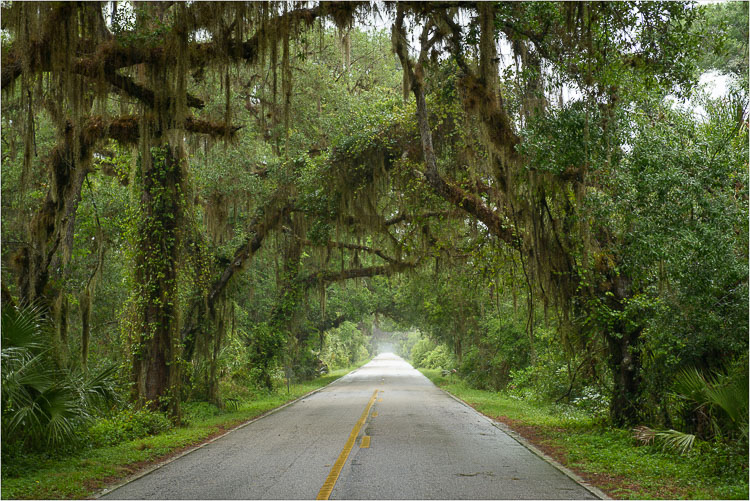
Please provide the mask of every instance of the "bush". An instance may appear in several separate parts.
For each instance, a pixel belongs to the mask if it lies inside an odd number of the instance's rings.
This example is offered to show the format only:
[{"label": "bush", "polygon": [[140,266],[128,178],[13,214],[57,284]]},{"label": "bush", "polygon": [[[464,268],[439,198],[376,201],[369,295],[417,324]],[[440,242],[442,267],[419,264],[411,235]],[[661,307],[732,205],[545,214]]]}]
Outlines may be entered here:
[{"label": "bush", "polygon": [[87,433],[89,442],[93,447],[109,446],[164,432],[172,428],[172,423],[164,414],[146,409],[134,410],[126,409],[109,418],[102,418],[96,421],[94,425],[90,427]]},{"label": "bush", "polygon": [[321,358],[324,363],[329,367],[333,369],[347,367],[370,357],[368,349],[369,344],[367,336],[358,329],[356,324],[347,321],[343,323],[338,327],[327,332],[325,340],[325,346]]},{"label": "bush", "polygon": [[423,361],[423,367],[430,369],[450,369],[454,368],[456,364],[453,356],[449,349],[444,345],[441,344],[436,347],[426,355]]},{"label": "bush", "polygon": [[421,339],[421,335],[419,331],[411,331],[407,333],[398,333],[399,335],[398,341],[396,347],[396,354],[407,360],[412,360],[412,351],[414,347],[419,341]]},{"label": "bush", "polygon": [[464,354],[459,370],[463,379],[473,387],[479,389],[497,391],[505,387],[508,381],[509,377],[510,366],[507,360],[499,353],[492,357],[492,353],[484,347],[471,346]]},{"label": "bush", "polygon": [[202,421],[215,416],[221,414],[222,410],[215,405],[204,401],[197,401],[193,402],[184,403],[182,407],[183,417],[183,421],[187,424],[198,421]]},{"label": "bush", "polygon": [[568,381],[566,367],[552,363],[545,364],[542,359],[536,364],[525,368],[510,372],[510,382],[508,386],[509,393],[520,398],[553,401],[564,395],[568,388]]},{"label": "bush", "polygon": [[412,350],[412,365],[416,368],[422,368],[433,369],[440,368],[447,369],[456,367],[455,358],[447,346],[443,344],[438,345],[428,338],[422,338],[414,346]]},{"label": "bush", "polygon": [[431,340],[427,338],[422,338],[415,343],[411,350],[411,363],[415,368],[419,368],[423,367],[423,360],[426,358],[427,354],[435,348],[435,343]]},{"label": "bush", "polygon": [[609,415],[610,398],[602,394],[595,386],[586,386],[580,391],[580,395],[572,400],[571,403],[591,416],[598,419],[604,419]]}]

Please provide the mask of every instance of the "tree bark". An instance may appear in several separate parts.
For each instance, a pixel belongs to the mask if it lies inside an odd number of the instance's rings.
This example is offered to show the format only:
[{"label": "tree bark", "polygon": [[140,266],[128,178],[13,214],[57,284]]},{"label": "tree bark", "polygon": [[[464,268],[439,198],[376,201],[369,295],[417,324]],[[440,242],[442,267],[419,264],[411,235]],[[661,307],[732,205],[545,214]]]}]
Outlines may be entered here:
[{"label": "tree bark", "polygon": [[641,338],[643,327],[636,323],[632,326],[624,314],[624,299],[630,295],[630,286],[629,281],[620,275],[609,281],[613,290],[611,295],[606,295],[609,299],[607,306],[619,315],[613,323],[603,329],[608,348],[608,362],[613,378],[613,392],[610,407],[610,417],[615,426],[625,426],[638,424],[641,418],[640,403],[642,390],[641,363]]},{"label": "tree bark", "polygon": [[177,278],[180,242],[179,226],[183,216],[181,197],[183,174],[180,155],[169,146],[151,150],[159,153],[149,161],[142,158],[141,186],[141,219],[135,236],[136,256],[136,318],[133,363],[134,396],[139,405],[146,405],[153,409],[166,411],[179,422],[180,385],[179,372],[180,359],[177,310]]}]

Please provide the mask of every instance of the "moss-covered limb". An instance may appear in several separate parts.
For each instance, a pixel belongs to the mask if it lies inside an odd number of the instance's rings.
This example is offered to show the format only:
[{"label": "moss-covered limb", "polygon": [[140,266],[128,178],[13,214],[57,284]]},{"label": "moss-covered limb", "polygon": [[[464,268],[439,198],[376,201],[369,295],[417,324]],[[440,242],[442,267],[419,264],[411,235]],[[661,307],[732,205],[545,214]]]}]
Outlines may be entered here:
[{"label": "moss-covered limb", "polygon": [[[87,59],[80,59],[71,66],[71,72],[90,78],[94,81],[103,79],[116,88],[122,91],[131,97],[139,100],[151,108],[155,107],[155,94],[153,90],[143,85],[137,83],[131,78],[118,73],[118,69],[107,64],[98,65]],[[11,55],[7,65],[8,76],[6,72],[6,64],[3,65],[2,82],[2,89],[10,84],[22,74],[23,66],[16,56]],[[206,105],[203,101],[187,92],[186,97],[187,107],[201,109]],[[41,71],[53,71],[52,64],[41,64]],[[31,51],[40,50],[42,48],[31,49]]]},{"label": "moss-covered limb", "polygon": [[52,262],[52,268],[66,267],[70,260],[73,249],[73,244],[77,209],[81,199],[83,185],[90,171],[89,167],[85,168],[78,168],[73,175],[72,183],[69,194],[70,199],[65,205],[61,220],[62,230],[61,245],[62,255],[56,254]]},{"label": "moss-covered limb", "polygon": [[[303,23],[309,26],[321,13],[321,7],[294,9],[265,21],[252,37],[243,42],[234,39],[205,42],[194,42],[188,46],[189,66],[195,68],[210,66],[217,61],[229,59],[254,64],[260,59],[261,51],[269,35],[269,27],[284,23],[291,27]],[[76,58],[71,70],[76,73],[94,77],[104,77],[108,74],[115,74],[118,70],[139,64],[158,65],[173,65],[177,63],[177,55],[163,46],[130,44],[126,45],[111,39],[96,46],[94,51]],[[53,70],[54,61],[44,55],[50,53],[53,41],[51,36],[42,31],[40,35],[13,50],[3,57],[2,72],[2,89],[11,84],[25,71],[36,73]],[[26,65],[23,64],[22,54],[30,56]],[[70,4],[65,9],[72,10],[76,4]],[[324,10],[328,12],[334,10],[332,6]],[[94,8],[100,8],[98,3]]]},{"label": "moss-covered limb", "polygon": [[13,259],[17,274],[20,298],[24,301],[30,302],[38,299],[49,305],[52,297],[58,295],[45,290],[48,283],[50,266],[63,239],[67,234],[66,243],[68,257],[71,248],[75,214],[84,180],[88,171],[96,139],[95,135],[91,135],[88,126],[78,132],[70,123],[64,130],[64,136],[62,140],[45,159],[45,163],[48,167],[51,183],[43,204],[29,223],[29,245],[22,248]]},{"label": "moss-covered limb", "polygon": [[[137,115],[125,115],[114,118],[106,118],[97,116],[91,117],[84,124],[84,136],[90,142],[107,138],[115,139],[120,143],[126,145],[137,145],[140,138],[140,125],[141,117]],[[203,134],[218,138],[231,137],[242,127],[230,125],[222,122],[216,122],[188,117],[185,121],[185,130],[189,132]]]},{"label": "moss-covered limb", "polygon": [[[520,138],[513,129],[511,120],[496,86],[494,75],[496,53],[494,45],[494,31],[482,30],[480,37],[480,64],[479,73],[471,68],[463,57],[462,48],[463,35],[461,27],[453,21],[449,15],[442,11],[441,22],[450,29],[451,50],[463,74],[459,82],[463,97],[464,105],[468,111],[478,116],[488,139],[493,148],[503,162],[517,162],[521,159],[515,147],[520,143]],[[494,10],[483,6],[481,13],[482,24],[486,29],[491,25],[489,18],[494,21]]]},{"label": "moss-covered limb", "polygon": [[455,215],[449,211],[430,211],[418,214],[412,214],[404,213],[384,221],[385,226],[391,226],[401,222],[419,220],[424,220],[434,218],[447,218]]},{"label": "moss-covered limb", "polygon": [[[389,256],[382,250],[363,245],[334,241],[330,241],[325,245],[332,248],[339,248],[367,252],[376,255],[385,261],[391,263],[397,263],[397,260]],[[306,239],[302,239],[301,242],[303,245],[312,246],[317,245]]]},{"label": "moss-covered limb", "polygon": [[[435,218],[448,218],[454,216],[454,212],[448,211],[430,211],[427,212],[416,214],[403,213],[388,219],[384,219],[382,222],[384,226],[392,226],[404,222],[418,221]],[[354,216],[345,216],[340,222],[346,225],[356,225],[360,220]]]},{"label": "moss-covered limb", "polygon": [[250,225],[253,235],[244,241],[241,246],[236,249],[232,260],[228,266],[224,269],[220,277],[213,285],[209,294],[208,299],[209,303],[220,294],[223,292],[229,282],[236,273],[245,269],[250,260],[261,247],[264,240],[269,233],[278,226],[283,219],[291,213],[291,205],[285,204],[278,208],[273,208],[267,211],[262,217],[254,218]]},{"label": "moss-covered limb", "polygon": [[[45,66],[51,66],[53,62],[51,55],[51,47],[54,38],[62,26],[74,13],[77,6],[74,2],[62,2],[58,4],[50,4],[46,6],[47,12],[35,33],[30,33],[27,29],[21,34],[23,47],[17,47],[7,53],[3,53],[2,70],[0,74],[0,84],[3,89],[12,84],[23,73],[24,69],[33,69]],[[35,3],[28,2],[17,4],[8,4],[2,8],[3,29],[12,30],[21,21],[28,21],[24,28],[29,28],[28,18],[35,18],[37,13],[31,13],[27,10],[35,8]]]},{"label": "moss-covered limb", "polygon": [[[423,69],[422,62],[414,63],[408,55],[403,22],[404,12],[399,8],[396,22],[393,26],[393,40],[394,48],[402,64],[403,69],[408,78],[410,89],[416,98],[417,108],[417,114],[424,158],[426,168],[423,177],[432,190],[437,194],[453,205],[460,208],[473,215],[487,226],[491,233],[507,243],[516,245],[517,241],[511,225],[505,221],[476,195],[461,188],[443,177],[438,170],[437,161],[432,142],[432,135],[428,119],[428,114],[424,92]],[[428,29],[424,29],[420,59],[424,61],[434,41],[427,38]]]},{"label": "moss-covered limb", "polygon": [[323,271],[309,275],[300,279],[301,283],[307,288],[311,288],[317,286],[321,283],[329,283],[358,278],[365,278],[382,275],[387,276],[415,267],[419,263],[400,262],[396,262],[391,264],[350,269],[347,269],[339,272]]},{"label": "moss-covered limb", "polygon": [[[156,104],[154,91],[144,86],[137,83],[131,78],[120,74],[116,72],[104,72],[105,77],[110,84],[116,88],[124,92],[129,96],[137,99],[151,108],[154,108]],[[202,100],[187,92],[186,97],[186,102],[187,106],[192,108],[203,109],[205,104]],[[170,108],[174,105],[167,101],[166,107]],[[86,75],[89,76],[99,76],[97,75]]]},{"label": "moss-covered limb", "polygon": [[261,247],[265,239],[281,222],[291,211],[291,204],[281,202],[279,194],[263,215],[253,219],[249,225],[251,235],[236,249],[232,260],[221,272],[218,278],[205,293],[205,297],[198,297],[186,308],[185,320],[180,335],[181,340],[185,345],[185,358],[190,359],[193,355],[195,346],[206,327],[206,319],[210,320],[216,316],[217,305],[224,296],[227,287],[237,273],[242,272],[248,265],[255,254]]}]

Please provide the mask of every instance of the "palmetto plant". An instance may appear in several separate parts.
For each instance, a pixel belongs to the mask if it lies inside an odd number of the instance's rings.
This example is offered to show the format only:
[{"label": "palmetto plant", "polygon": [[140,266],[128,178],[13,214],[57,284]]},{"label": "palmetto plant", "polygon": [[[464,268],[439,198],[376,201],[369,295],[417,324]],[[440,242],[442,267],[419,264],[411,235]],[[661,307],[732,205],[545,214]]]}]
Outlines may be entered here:
[{"label": "palmetto plant", "polygon": [[691,407],[693,411],[702,413],[708,417],[713,433],[718,436],[738,436],[744,440],[748,439],[748,409],[749,405],[748,384],[748,379],[746,374],[729,375],[719,374],[712,376],[706,376],[696,369],[683,369],[675,378],[674,391],[675,395]]},{"label": "palmetto plant", "polygon": [[[705,376],[696,368],[682,370],[676,377],[673,389],[675,397],[684,402],[692,412],[697,414],[710,426],[710,434],[716,437],[736,437],[746,442],[748,438],[748,379],[746,375],[729,375],[719,374],[712,376]],[[632,430],[634,438],[644,444],[661,443],[663,448],[685,454],[694,446],[696,434],[670,429],[654,429],[644,426],[639,426]]]},{"label": "palmetto plant", "polygon": [[54,367],[49,351],[49,338],[46,334],[47,325],[42,310],[34,306],[15,307],[5,306],[2,311],[1,389],[2,401],[2,430],[4,443],[22,442],[29,446],[60,445],[73,442],[78,428],[91,420],[94,409],[117,398],[114,382],[114,368],[109,368],[89,376]]},{"label": "palmetto plant", "polygon": [[634,438],[639,442],[645,445],[648,445],[656,442],[661,443],[663,449],[669,449],[683,454],[689,451],[692,447],[695,441],[695,435],[671,429],[665,430],[653,429],[646,426],[638,426],[632,430]]}]

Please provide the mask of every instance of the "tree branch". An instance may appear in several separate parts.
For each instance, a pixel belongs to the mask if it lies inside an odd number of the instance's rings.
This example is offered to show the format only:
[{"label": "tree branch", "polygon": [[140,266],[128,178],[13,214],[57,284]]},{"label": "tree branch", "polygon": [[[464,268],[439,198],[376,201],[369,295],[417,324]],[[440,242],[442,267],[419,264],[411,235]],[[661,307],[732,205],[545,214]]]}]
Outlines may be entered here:
[{"label": "tree branch", "polygon": [[300,279],[306,288],[310,288],[318,285],[322,282],[324,283],[335,282],[355,278],[363,278],[381,275],[390,275],[407,269],[416,266],[416,263],[411,263],[397,262],[388,265],[374,266],[369,267],[344,270],[340,272],[321,271]]},{"label": "tree branch", "polygon": [[[429,124],[424,89],[422,65],[418,63],[416,67],[409,57],[404,43],[405,37],[403,23],[403,10],[399,4],[396,22],[393,26],[393,41],[395,49],[405,72],[408,72],[412,91],[416,99],[417,106],[416,111],[420,133],[424,158],[427,167],[424,173],[419,173],[433,190],[437,194],[454,205],[473,215],[480,221],[485,224],[491,233],[508,243],[515,244],[517,239],[509,226],[478,197],[472,193],[467,192],[441,176],[439,172],[433,146],[431,130]],[[426,36],[422,38],[424,44],[429,43]]]},{"label": "tree branch", "polygon": [[254,218],[250,225],[253,236],[247,238],[239,248],[235,251],[234,256],[229,265],[227,265],[218,280],[214,283],[208,296],[208,304],[210,309],[216,299],[224,290],[229,282],[236,273],[244,269],[257,251],[261,246],[263,241],[270,231],[276,227],[291,211],[291,206],[287,204],[277,209],[273,209],[263,216]]},{"label": "tree branch", "polygon": [[[139,100],[151,108],[155,108],[155,95],[154,91],[137,83],[129,77],[124,76],[116,72],[106,72],[105,77],[110,84],[126,93],[128,95]],[[203,109],[205,104],[202,100],[188,93],[186,95],[187,106],[192,108]],[[168,100],[167,107],[171,104]]]},{"label": "tree branch", "polygon": [[[350,250],[354,250],[372,253],[378,256],[389,263],[397,263],[397,260],[386,255],[383,251],[366,246],[355,244],[334,241],[330,241],[325,244],[329,247],[349,249]],[[308,246],[318,246],[308,239],[302,239],[301,243]]]},{"label": "tree branch", "polygon": [[[311,24],[321,13],[321,6],[308,9],[298,9],[292,10],[264,23],[251,38],[244,42],[231,40],[221,43],[215,41],[190,44],[187,50],[189,57],[188,65],[192,68],[205,66],[216,60],[228,57],[236,61],[240,59],[251,65],[259,61],[261,41],[265,39],[268,26],[277,26],[285,22],[292,26],[300,22]],[[123,46],[113,39],[100,44],[95,52],[89,55],[77,58],[72,68],[73,72],[96,78],[102,75],[115,74],[119,69],[143,63],[157,65],[173,65],[177,62],[175,53],[167,50],[162,46]],[[53,62],[35,55],[49,53],[51,41],[47,35],[40,39],[31,41],[24,47],[19,47],[3,58],[1,85],[3,89],[17,79],[23,71],[21,52],[30,54],[29,68],[33,72],[53,71]]]}]

